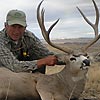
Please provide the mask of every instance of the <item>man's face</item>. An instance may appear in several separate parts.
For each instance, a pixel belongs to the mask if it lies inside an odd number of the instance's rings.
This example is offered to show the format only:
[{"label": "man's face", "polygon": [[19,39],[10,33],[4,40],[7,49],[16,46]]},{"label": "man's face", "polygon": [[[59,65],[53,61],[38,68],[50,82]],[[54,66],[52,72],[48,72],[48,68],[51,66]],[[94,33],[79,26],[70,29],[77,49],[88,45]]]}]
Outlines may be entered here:
[{"label": "man's face", "polygon": [[6,24],[8,25],[5,25],[6,31],[8,35],[9,35],[12,40],[17,41],[22,37],[26,28],[18,24],[10,25]]}]

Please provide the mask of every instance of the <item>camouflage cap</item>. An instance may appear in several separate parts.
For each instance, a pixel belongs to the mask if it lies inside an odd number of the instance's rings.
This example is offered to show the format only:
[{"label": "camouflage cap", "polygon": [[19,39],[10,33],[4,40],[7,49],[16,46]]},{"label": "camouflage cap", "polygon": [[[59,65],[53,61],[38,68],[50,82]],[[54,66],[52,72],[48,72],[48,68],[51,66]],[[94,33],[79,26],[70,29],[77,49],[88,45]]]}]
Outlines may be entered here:
[{"label": "camouflage cap", "polygon": [[9,11],[6,18],[6,23],[7,21],[8,25],[18,24],[21,25],[25,27],[27,26],[26,21],[26,16],[24,12],[19,10],[13,10]]}]

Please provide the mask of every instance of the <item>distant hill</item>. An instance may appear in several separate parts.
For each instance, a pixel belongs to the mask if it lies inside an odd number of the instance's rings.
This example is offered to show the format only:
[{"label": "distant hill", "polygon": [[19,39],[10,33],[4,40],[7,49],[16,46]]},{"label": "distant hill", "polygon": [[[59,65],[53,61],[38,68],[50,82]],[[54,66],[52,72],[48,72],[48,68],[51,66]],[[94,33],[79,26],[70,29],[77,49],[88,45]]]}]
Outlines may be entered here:
[{"label": "distant hill", "polygon": [[[62,44],[66,44],[69,43],[67,44],[72,43],[80,43],[84,44],[89,42],[90,41],[94,39],[92,38],[73,38],[71,39],[56,39],[51,41],[54,43],[60,44],[64,43]],[[42,39],[41,41],[42,41],[45,45],[46,41]],[[100,41],[99,39],[97,43],[100,43]]]}]

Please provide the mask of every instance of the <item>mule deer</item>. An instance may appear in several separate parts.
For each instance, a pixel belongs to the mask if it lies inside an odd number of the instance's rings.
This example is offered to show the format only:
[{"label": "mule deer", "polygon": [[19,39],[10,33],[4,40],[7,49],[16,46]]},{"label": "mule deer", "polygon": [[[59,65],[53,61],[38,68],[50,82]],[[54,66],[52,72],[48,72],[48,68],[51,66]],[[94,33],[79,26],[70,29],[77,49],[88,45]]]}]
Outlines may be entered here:
[{"label": "mule deer", "polygon": [[69,48],[62,48],[54,44],[50,41],[49,34],[52,29],[56,24],[58,21],[58,20],[50,27],[48,31],[46,31],[44,24],[44,12],[43,8],[40,14],[40,7],[43,1],[40,3],[37,9],[37,17],[39,25],[41,29],[43,35],[48,44],[68,54],[67,56],[58,56],[58,59],[62,61],[66,64],[63,70],[55,74],[47,75],[42,74],[38,72],[34,73],[24,73],[26,72],[15,73],[5,68],[1,67],[0,68],[0,100],[42,100],[69,100],[75,98],[79,98],[80,94],[83,92],[85,84],[86,79],[86,75],[90,64],[90,61],[87,56],[85,51],[99,39],[98,31],[99,13],[98,9],[94,1],[95,0],[92,0],[94,4],[96,11],[96,21],[95,25],[94,25],[88,21],[88,20],[84,15],[78,7],[78,9],[87,22],[92,26],[95,31],[95,34],[96,36],[94,40],[88,44],[83,48],[82,49],[83,52],[76,54],[76,51],[73,50]]}]

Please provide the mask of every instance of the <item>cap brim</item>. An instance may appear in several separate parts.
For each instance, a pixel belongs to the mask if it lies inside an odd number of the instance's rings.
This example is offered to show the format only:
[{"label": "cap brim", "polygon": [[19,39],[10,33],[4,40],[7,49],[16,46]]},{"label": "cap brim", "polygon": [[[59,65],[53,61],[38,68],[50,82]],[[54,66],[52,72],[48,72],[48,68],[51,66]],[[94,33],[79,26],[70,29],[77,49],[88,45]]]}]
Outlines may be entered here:
[{"label": "cap brim", "polygon": [[24,27],[28,26],[27,25],[26,22],[18,20],[11,20],[13,21],[8,21],[8,25],[11,25],[18,24]]}]

